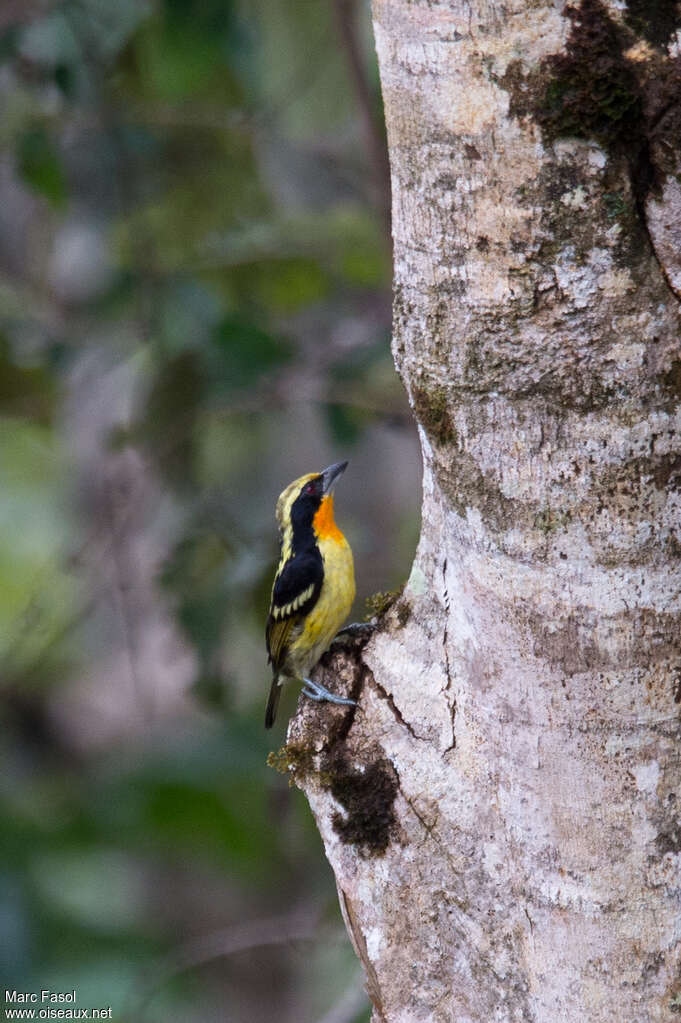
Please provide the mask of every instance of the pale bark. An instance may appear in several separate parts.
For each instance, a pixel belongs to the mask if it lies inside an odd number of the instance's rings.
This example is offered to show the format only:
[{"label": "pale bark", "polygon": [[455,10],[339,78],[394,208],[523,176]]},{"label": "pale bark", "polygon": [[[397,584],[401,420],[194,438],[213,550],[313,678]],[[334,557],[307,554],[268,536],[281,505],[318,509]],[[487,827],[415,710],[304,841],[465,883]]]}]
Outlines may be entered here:
[{"label": "pale bark", "polygon": [[[394,356],[419,422],[424,461],[423,532],[407,588],[368,641],[326,660],[327,685],[359,694],[358,710],[303,703],[289,730],[288,765],[309,799],[334,870],[349,931],[364,965],[376,1021],[663,1023],[681,1012],[681,732],[678,702],[681,666],[681,362],[679,305],[665,251],[654,252],[640,214],[675,188],[635,201],[626,161],[585,139],[548,139],[521,95],[547,56],[562,52],[574,27],[557,4],[535,0],[436,3],[375,0],[374,16],[391,155],[395,254]],[[610,15],[621,19],[623,4],[611,3]]]}]

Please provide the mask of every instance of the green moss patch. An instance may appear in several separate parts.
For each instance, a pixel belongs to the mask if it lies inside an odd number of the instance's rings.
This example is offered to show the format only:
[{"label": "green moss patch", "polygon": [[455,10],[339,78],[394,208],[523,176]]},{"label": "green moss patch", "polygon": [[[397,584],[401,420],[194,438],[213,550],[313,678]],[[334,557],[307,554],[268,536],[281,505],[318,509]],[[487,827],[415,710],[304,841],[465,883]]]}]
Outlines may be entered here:
[{"label": "green moss patch", "polygon": [[288,776],[291,785],[295,776],[301,781],[308,773],[316,772],[314,754],[311,750],[295,744],[290,744],[282,746],[278,751],[269,753],[266,762],[268,766],[280,773]]}]

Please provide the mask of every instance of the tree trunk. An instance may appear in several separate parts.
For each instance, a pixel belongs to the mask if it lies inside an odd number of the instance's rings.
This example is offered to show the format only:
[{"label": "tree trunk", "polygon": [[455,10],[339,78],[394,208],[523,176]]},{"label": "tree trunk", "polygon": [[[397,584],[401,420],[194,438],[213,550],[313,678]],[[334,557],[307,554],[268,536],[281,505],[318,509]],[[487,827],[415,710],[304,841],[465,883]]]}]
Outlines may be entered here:
[{"label": "tree trunk", "polygon": [[374,1],[374,17],[391,156],[395,258],[394,356],[419,424],[424,464],[422,536],[405,592],[380,616],[377,631],[328,657],[321,671],[329,686],[359,695],[357,711],[304,701],[288,732],[287,763],[309,799],[335,873],[347,926],[365,968],[376,1021],[519,1021],[593,1023],[670,1021],[681,1011],[681,759],[679,705],[681,690],[681,358],[675,248],[665,234],[665,202],[674,202],[681,111],[675,16],[665,26],[615,4],[589,0],[564,11],[548,0]]}]

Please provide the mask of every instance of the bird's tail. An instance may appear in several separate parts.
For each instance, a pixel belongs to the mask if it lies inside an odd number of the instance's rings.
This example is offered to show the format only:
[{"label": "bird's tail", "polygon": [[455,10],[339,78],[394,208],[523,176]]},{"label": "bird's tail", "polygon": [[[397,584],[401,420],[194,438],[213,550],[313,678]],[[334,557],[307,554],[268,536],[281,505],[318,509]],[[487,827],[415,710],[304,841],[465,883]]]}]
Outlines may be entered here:
[{"label": "bird's tail", "polygon": [[272,681],[266,710],[265,725],[267,729],[271,728],[274,723],[281,693],[282,685],[282,681],[279,675],[275,674]]}]

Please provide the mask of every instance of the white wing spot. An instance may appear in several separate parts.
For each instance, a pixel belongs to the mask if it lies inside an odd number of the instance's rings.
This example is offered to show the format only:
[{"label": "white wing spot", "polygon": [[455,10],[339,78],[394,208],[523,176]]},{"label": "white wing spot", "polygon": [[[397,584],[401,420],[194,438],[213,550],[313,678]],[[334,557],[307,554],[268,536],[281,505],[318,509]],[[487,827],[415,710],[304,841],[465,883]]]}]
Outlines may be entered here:
[{"label": "white wing spot", "polygon": [[275,606],[272,610],[272,615],[275,620],[279,618],[284,618],[296,612],[312,595],[314,591],[314,583],[307,587],[301,594],[288,604],[283,606]]}]

